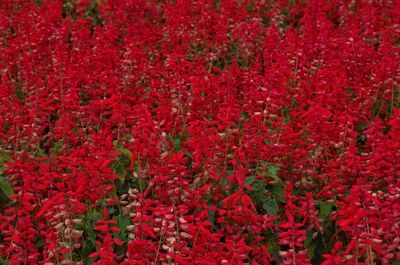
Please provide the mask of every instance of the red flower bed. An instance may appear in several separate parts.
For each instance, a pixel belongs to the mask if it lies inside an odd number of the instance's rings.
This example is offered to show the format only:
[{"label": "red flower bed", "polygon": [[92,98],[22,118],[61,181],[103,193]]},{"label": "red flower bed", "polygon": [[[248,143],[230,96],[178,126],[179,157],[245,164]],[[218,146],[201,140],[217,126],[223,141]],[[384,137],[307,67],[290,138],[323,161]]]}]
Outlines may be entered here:
[{"label": "red flower bed", "polygon": [[28,264],[291,264],[367,264],[400,265],[400,0],[292,0],[288,1],[250,0],[157,1],[150,0],[2,0],[0,8],[0,264]]}]

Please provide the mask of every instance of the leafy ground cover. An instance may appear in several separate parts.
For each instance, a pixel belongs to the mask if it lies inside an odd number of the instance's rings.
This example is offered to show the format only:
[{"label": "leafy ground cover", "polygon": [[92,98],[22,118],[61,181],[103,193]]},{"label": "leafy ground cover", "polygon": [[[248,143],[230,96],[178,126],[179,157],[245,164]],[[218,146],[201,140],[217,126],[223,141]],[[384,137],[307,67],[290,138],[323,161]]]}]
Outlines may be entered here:
[{"label": "leafy ground cover", "polygon": [[400,67],[400,1],[364,0],[239,0],[166,1],[146,0],[4,0],[0,5],[0,264],[25,264],[255,264],[400,265]]}]

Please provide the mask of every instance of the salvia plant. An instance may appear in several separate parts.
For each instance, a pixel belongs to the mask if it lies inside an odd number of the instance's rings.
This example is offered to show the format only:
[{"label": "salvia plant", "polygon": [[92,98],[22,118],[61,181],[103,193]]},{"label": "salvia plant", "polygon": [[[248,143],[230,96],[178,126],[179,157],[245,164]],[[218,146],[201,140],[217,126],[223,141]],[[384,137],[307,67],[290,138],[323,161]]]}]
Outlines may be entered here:
[{"label": "salvia plant", "polygon": [[245,264],[400,265],[400,0],[28,0],[1,0],[0,6],[0,264],[18,265],[93,264],[101,265],[170,264]]}]

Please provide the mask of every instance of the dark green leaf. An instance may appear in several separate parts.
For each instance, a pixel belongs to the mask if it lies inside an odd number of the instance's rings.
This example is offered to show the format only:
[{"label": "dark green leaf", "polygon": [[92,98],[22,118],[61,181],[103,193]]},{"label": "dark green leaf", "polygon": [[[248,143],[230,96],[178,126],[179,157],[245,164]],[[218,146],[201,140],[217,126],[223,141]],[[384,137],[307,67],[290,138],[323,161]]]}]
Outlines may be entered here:
[{"label": "dark green leaf", "polygon": [[54,145],[53,150],[52,148],[52,153],[55,154],[59,154],[59,152],[64,145],[63,141],[57,141]]},{"label": "dark green leaf", "polygon": [[182,142],[180,138],[181,137],[175,137],[177,138],[173,138],[172,141],[174,145],[174,150],[176,151],[181,150],[181,142]]},{"label": "dark green leaf", "polygon": [[249,118],[249,116],[250,116],[248,112],[242,112],[241,115],[241,117],[245,118]]},{"label": "dark green leaf", "polygon": [[215,211],[213,211],[209,210],[208,213],[208,218],[211,224],[214,225],[215,221]]},{"label": "dark green leaf", "polygon": [[272,177],[275,180],[279,182],[283,182],[282,181],[278,176],[277,174],[279,173],[280,169],[280,168],[275,165],[271,164],[267,166],[268,170],[268,171],[264,173],[264,176],[268,177]]},{"label": "dark green leaf", "polygon": [[279,207],[275,199],[276,198],[270,197],[265,197],[265,199],[263,201],[263,207],[267,213],[267,214],[272,215],[276,215],[279,211]]},{"label": "dark green leaf", "polygon": [[247,177],[244,183],[246,185],[252,185],[252,184],[256,179],[256,177],[254,176],[250,176],[248,177]]},{"label": "dark green leaf", "polygon": [[9,265],[10,264],[8,260],[3,260],[1,256],[0,258],[0,264],[7,265]]},{"label": "dark green leaf", "polygon": [[333,206],[333,205],[322,201],[319,206],[320,210],[319,216],[321,217],[325,217],[329,216],[330,212],[331,213]]},{"label": "dark green leaf", "polygon": [[114,143],[115,150],[121,154],[127,156],[125,157],[131,158],[132,154],[133,153],[129,150],[123,147],[118,141],[114,141],[113,143]]},{"label": "dark green leaf", "polygon": [[7,197],[13,195],[14,193],[10,184],[0,176],[0,188],[1,190]]},{"label": "dark green leaf", "polygon": [[122,241],[126,241],[127,237],[126,232],[126,226],[130,225],[131,224],[131,220],[129,216],[125,216],[120,215],[116,216],[113,219],[118,221],[118,227],[120,230],[120,236],[115,236]]},{"label": "dark green leaf", "polygon": [[82,257],[85,265],[86,264],[92,264],[94,260],[87,257],[92,253],[96,251],[96,249],[95,245],[92,241],[84,240],[83,239],[82,246]]},{"label": "dark green leaf", "polygon": [[282,203],[283,203],[286,201],[283,199],[284,187],[282,184],[276,184],[272,189],[272,191],[271,191],[274,196],[277,200],[278,201]]},{"label": "dark green leaf", "polygon": [[127,157],[123,155],[120,155],[116,157],[116,161],[113,162],[112,167],[113,171],[119,176],[122,183],[123,184],[124,184],[126,176],[127,176],[127,169],[129,168],[130,164],[130,159]]}]

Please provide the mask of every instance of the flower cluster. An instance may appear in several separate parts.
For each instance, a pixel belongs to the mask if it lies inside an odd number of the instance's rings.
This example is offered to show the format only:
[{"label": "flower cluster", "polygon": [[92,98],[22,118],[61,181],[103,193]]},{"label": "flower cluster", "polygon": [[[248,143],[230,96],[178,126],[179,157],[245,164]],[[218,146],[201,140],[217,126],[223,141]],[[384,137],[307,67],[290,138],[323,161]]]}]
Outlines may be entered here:
[{"label": "flower cluster", "polygon": [[400,0],[203,0],[199,1],[179,0],[9,0],[0,2],[0,264],[126,264],[367,264],[397,265],[400,257]]}]

